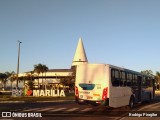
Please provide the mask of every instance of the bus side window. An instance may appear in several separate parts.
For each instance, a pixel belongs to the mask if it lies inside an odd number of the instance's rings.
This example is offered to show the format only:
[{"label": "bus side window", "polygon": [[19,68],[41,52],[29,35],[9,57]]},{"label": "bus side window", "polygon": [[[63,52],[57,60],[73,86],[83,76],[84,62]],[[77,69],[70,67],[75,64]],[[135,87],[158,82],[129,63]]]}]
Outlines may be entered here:
[{"label": "bus side window", "polygon": [[121,80],[122,86],[126,86],[126,76],[124,71],[122,71],[121,74]]},{"label": "bus side window", "polygon": [[119,71],[117,70],[112,69],[111,72],[111,77],[112,85],[115,86],[119,86],[120,79],[119,78]]},{"label": "bus side window", "polygon": [[127,86],[132,86],[132,74],[131,73],[127,73]]},{"label": "bus side window", "polygon": [[136,87],[137,85],[137,75],[134,74],[133,77],[132,86]]},{"label": "bus side window", "polygon": [[119,86],[122,86],[123,85],[122,78],[122,73],[123,72],[119,71],[119,77],[120,83],[119,81]]},{"label": "bus side window", "polygon": [[146,80],[147,82],[147,77],[143,77],[142,83],[143,84],[141,85],[146,87],[147,83]]},{"label": "bus side window", "polygon": [[148,87],[152,87],[152,79],[150,77],[146,77],[146,86]]},{"label": "bus side window", "polygon": [[149,78],[148,82],[148,86],[151,87],[153,87],[152,78]]}]

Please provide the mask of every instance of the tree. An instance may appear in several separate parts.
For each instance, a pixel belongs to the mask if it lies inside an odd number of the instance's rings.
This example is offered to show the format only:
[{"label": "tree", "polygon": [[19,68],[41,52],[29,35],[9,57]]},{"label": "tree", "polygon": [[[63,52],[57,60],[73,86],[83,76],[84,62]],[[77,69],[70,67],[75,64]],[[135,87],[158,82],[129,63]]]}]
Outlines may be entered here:
[{"label": "tree", "polygon": [[[48,67],[46,65],[42,65],[42,79],[43,77],[43,73],[45,72],[45,90],[46,88],[46,72],[48,71]],[[43,81],[43,79],[42,80],[42,86],[44,84]]]},{"label": "tree", "polygon": [[152,70],[144,70],[140,72],[147,75],[149,75],[153,76],[153,74]]},{"label": "tree", "polygon": [[71,68],[72,72],[71,76],[70,76],[60,79],[60,83],[65,86],[69,86],[70,91],[71,90],[74,90],[75,85],[76,73],[76,66],[72,66]]},{"label": "tree", "polygon": [[155,87],[160,88],[160,72],[157,71],[155,77],[156,82],[157,86]]},{"label": "tree", "polygon": [[33,90],[34,86],[33,88],[34,84],[34,82],[30,80],[29,82],[28,80],[28,84],[29,90]]},{"label": "tree", "polygon": [[0,73],[0,78],[3,88],[4,89],[5,89],[7,80],[7,75],[4,73]]},{"label": "tree", "polygon": [[6,83],[9,81],[7,80],[11,80],[12,73],[13,74],[15,74],[15,72],[14,71],[10,72],[0,73],[0,78],[3,85],[4,91],[6,88]]},{"label": "tree", "polygon": [[75,87],[76,74],[76,72],[77,66],[73,66],[71,67],[72,71],[72,79],[71,82],[72,80],[71,86],[73,90]]},{"label": "tree", "polygon": [[72,66],[71,68],[72,72],[72,78],[75,82],[76,76],[76,66]]},{"label": "tree", "polygon": [[[24,80],[23,78],[24,82],[24,87],[25,85],[25,81],[28,80],[27,86],[28,84],[29,86],[29,82],[32,83],[34,79],[34,75],[32,74],[35,72],[31,71],[29,73],[28,71],[25,75]],[[29,88],[31,88],[30,86]],[[30,85],[31,85],[31,84],[30,83]],[[33,86],[32,87],[33,89]]]},{"label": "tree", "polygon": [[38,89],[39,87],[39,74],[42,73],[42,84],[43,82],[43,73],[47,71],[48,69],[49,68],[45,65],[38,63],[40,64],[34,65],[34,73],[35,71],[38,75]]},{"label": "tree", "polygon": [[34,65],[34,73],[35,71],[38,75],[38,90],[40,88],[39,85],[39,74],[41,73],[42,69],[42,64],[36,64],[38,65]]},{"label": "tree", "polygon": [[15,72],[13,70],[10,74],[9,81],[10,79],[11,85],[11,89],[12,91],[12,86],[13,82],[17,79],[17,76]]},{"label": "tree", "polygon": [[5,72],[6,78],[4,84],[4,88],[6,88],[6,84],[12,74],[13,72],[14,74],[13,70],[12,72]]}]

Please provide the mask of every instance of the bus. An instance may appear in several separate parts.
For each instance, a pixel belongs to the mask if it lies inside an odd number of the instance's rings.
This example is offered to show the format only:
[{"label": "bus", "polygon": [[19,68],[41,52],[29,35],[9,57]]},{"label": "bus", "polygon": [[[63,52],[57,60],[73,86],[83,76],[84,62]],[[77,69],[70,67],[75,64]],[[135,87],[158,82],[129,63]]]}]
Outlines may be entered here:
[{"label": "bus", "polygon": [[115,66],[108,64],[83,64],[77,66],[76,71],[75,92],[75,101],[80,104],[105,105],[103,106],[106,106],[115,108],[119,107],[126,106],[128,105],[130,108],[134,108],[135,103],[140,103],[144,101],[150,101],[155,98],[153,97],[155,96],[154,77],[152,76],[147,75],[134,71],[120,67]]}]

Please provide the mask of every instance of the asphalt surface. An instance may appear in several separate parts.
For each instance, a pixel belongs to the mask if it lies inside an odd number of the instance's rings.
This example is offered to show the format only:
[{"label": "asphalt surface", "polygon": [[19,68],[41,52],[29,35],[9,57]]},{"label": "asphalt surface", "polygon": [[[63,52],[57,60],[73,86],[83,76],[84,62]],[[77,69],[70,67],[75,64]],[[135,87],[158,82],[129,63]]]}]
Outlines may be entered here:
[{"label": "asphalt surface", "polygon": [[[76,120],[74,119],[79,120],[85,119],[90,120],[106,119],[113,120],[122,119],[126,120],[131,119],[135,119],[135,117],[128,117],[128,116],[130,112],[149,111],[159,111],[160,107],[160,94],[158,94],[155,99],[151,102],[149,103],[145,102],[141,104],[136,104],[135,108],[132,110],[131,110],[127,107],[116,108],[116,109],[104,107],[105,106],[99,106],[83,105],[79,105],[73,101],[55,101],[31,102],[25,103],[27,102],[19,103],[0,103],[0,112],[4,112],[30,113],[41,113],[42,115],[42,117],[36,118],[31,118],[33,117],[27,118],[20,118],[22,117],[14,118],[8,118],[6,119],[15,120],[19,120],[28,119],[33,120],[37,119],[46,120],[50,119],[55,120]],[[4,119],[5,118],[0,118],[0,119]],[[151,118],[146,118],[149,119]],[[158,118],[153,118],[156,119]]]}]

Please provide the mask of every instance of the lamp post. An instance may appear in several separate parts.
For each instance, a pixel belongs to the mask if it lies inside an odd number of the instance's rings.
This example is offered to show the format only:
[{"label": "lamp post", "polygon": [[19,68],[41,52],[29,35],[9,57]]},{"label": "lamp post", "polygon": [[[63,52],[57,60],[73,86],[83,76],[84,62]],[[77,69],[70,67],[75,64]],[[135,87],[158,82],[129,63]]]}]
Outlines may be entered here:
[{"label": "lamp post", "polygon": [[18,57],[17,70],[17,80],[16,87],[18,90],[18,78],[19,80],[18,76],[19,72],[19,68],[20,56],[20,45],[22,42],[18,40]]}]

